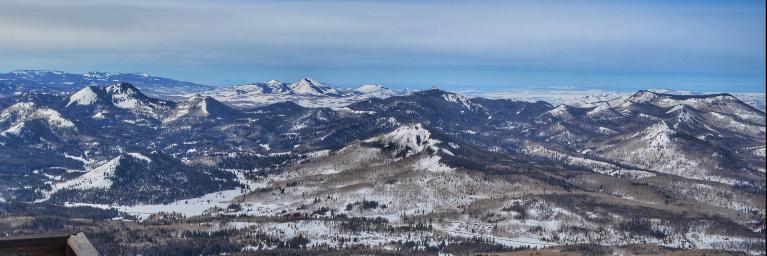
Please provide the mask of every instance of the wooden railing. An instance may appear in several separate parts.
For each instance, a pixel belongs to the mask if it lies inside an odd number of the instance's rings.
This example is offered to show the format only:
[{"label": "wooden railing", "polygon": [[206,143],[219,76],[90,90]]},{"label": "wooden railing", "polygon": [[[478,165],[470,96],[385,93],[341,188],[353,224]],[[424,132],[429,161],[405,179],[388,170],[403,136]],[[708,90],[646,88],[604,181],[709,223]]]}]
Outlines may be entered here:
[{"label": "wooden railing", "polygon": [[95,256],[99,255],[95,247],[91,244],[83,233],[78,233],[73,235],[49,236],[4,237],[0,239],[0,256],[60,256]]}]

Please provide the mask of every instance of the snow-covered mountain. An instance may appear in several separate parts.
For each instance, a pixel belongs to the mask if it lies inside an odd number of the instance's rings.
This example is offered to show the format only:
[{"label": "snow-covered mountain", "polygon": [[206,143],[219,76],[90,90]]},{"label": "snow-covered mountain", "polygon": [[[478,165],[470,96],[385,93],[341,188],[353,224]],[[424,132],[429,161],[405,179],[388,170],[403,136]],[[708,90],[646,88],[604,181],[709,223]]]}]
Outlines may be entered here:
[{"label": "snow-covered mountain", "polygon": [[300,80],[292,83],[284,83],[277,80],[272,80],[267,82],[263,82],[239,85],[226,88],[221,88],[216,91],[220,94],[245,95],[265,95],[269,94],[286,95],[319,96],[341,96],[337,89],[328,85],[310,78],[304,78]]},{"label": "snow-covered mountain", "polygon": [[[561,90],[525,89],[516,89],[518,90],[498,91],[467,91],[462,93],[475,97],[481,97],[495,99],[507,99],[532,102],[539,101],[545,101],[555,105],[560,104],[582,107],[593,107],[603,105],[613,107],[622,103],[628,98],[632,96],[635,92],[628,92],[604,90]],[[729,93],[750,106],[765,112],[765,93]],[[664,89],[651,89],[643,91],[661,94],[680,95],[678,96],[691,95],[702,95],[721,94],[721,92],[695,92]]]},{"label": "snow-covered mountain", "polygon": [[364,95],[371,97],[384,98],[394,96],[400,96],[406,94],[402,91],[399,91],[387,88],[379,84],[365,84],[355,89],[355,91]]},{"label": "snow-covered mountain", "polygon": [[0,111],[0,137],[4,137],[8,139],[23,139],[23,143],[30,143],[44,139],[50,140],[60,136],[68,131],[72,131],[76,130],[75,124],[66,118],[56,110],[30,102],[21,102],[10,106]]},{"label": "snow-covered mountain", "polygon": [[236,95],[261,94],[286,94],[290,92],[290,88],[287,84],[277,80],[271,80],[264,83],[255,83],[239,85],[234,86],[230,89],[235,92]]},{"label": "snow-covered mountain", "polygon": [[180,120],[192,118],[193,119],[200,119],[215,120],[236,118],[240,113],[236,110],[224,104],[209,96],[195,95],[183,101],[178,103],[170,115],[164,119],[164,122],[175,122]]},{"label": "snow-covered mountain", "polygon": [[293,101],[305,107],[323,107],[340,108],[348,105],[371,97],[382,98],[398,95],[404,95],[404,92],[394,90],[378,85],[364,85],[354,90],[337,88],[310,78],[305,78],[292,83],[285,83],[277,80],[273,80],[266,82],[252,83],[219,88],[201,94],[211,96],[228,104],[240,107],[250,107],[261,106],[281,101]]},{"label": "snow-covered mountain", "polygon": [[336,96],[340,94],[336,89],[321,82],[314,80],[310,78],[305,78],[293,83],[288,85],[290,95],[291,94],[301,95],[330,96]]},{"label": "snow-covered mountain", "polygon": [[68,97],[68,101],[64,107],[70,111],[78,110],[88,112],[93,115],[108,112],[111,110],[124,110],[142,116],[149,116],[156,118],[165,115],[176,104],[169,101],[160,100],[146,96],[131,84],[123,83],[117,83],[106,87],[92,86],[87,86]]},{"label": "snow-covered mountain", "polygon": [[[358,97],[343,108],[306,107],[289,99],[321,100],[351,98],[316,81],[304,80],[294,83],[273,82],[240,86],[241,95],[258,95],[264,102],[250,108],[233,108],[215,95],[194,95],[179,101],[160,100],[143,94],[140,89],[123,82],[106,86],[87,86],[67,95],[26,93],[0,100],[0,211],[19,209],[17,204],[106,212],[108,223],[141,219],[142,230],[169,230],[190,228],[180,233],[190,240],[223,234],[240,236],[246,242],[230,246],[238,252],[255,244],[282,241],[283,246],[299,235],[319,246],[406,249],[405,243],[394,242],[410,236],[438,251],[441,244],[481,243],[484,249],[494,246],[567,246],[573,244],[596,244],[614,247],[637,244],[678,248],[716,248],[759,254],[764,252],[765,181],[765,113],[728,94],[684,95],[642,91],[597,104],[577,105],[481,98],[434,89],[381,98],[363,96],[363,92],[378,92],[378,86],[352,94]],[[215,91],[230,100],[239,99],[233,87]]]}]

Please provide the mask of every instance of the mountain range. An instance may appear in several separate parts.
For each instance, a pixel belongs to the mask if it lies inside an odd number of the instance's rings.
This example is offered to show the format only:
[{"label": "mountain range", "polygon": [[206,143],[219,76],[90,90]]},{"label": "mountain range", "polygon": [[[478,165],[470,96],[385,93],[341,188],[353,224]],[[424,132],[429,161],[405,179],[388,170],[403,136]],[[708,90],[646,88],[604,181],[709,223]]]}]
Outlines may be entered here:
[{"label": "mountain range", "polygon": [[213,87],[194,83],[175,80],[167,78],[153,76],[143,73],[119,73],[115,74],[106,72],[88,72],[81,74],[66,73],[60,71],[38,70],[17,70],[6,73],[0,73],[0,97],[20,94],[26,92],[61,93],[71,93],[77,91],[85,86],[107,86],[119,82],[130,83],[140,88],[147,94],[157,97],[171,97],[186,93],[208,91]]},{"label": "mountain range", "polygon": [[[188,217],[205,215],[206,223],[241,223],[230,232],[261,232],[287,240],[300,234],[314,245],[340,246],[345,245],[389,246],[399,238],[413,236],[426,247],[473,238],[497,245],[545,247],[581,243],[607,245],[652,244],[678,248],[715,248],[764,254],[765,214],[765,113],[728,94],[678,95],[641,90],[621,99],[584,106],[470,97],[436,89],[395,94],[378,85],[367,85],[355,90],[339,90],[308,78],[291,84],[274,81],[189,93],[186,99],[176,101],[149,96],[132,84],[86,85],[68,94],[55,88],[54,93],[32,90],[0,99],[0,212],[4,211],[3,201],[110,209],[139,220],[158,218],[164,212],[178,212]],[[342,107],[306,107],[291,101],[234,104],[236,95],[298,96],[319,100],[327,98],[357,99]],[[266,243],[256,236],[249,243]]]}]

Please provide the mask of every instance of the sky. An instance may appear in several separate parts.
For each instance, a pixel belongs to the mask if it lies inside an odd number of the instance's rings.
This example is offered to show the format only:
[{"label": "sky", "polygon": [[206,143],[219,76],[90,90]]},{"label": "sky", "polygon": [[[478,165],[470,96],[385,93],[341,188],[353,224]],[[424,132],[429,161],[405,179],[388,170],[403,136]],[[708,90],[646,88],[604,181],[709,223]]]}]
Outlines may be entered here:
[{"label": "sky", "polygon": [[481,1],[361,1],[339,0],[330,1],[160,0],[117,1],[91,0],[0,0],[0,72],[22,69],[50,69],[76,73],[90,71],[137,72],[208,84],[226,84],[272,80],[294,81],[307,76],[337,86],[348,87],[366,83],[378,83],[395,88],[423,88],[434,85],[453,90],[545,89],[549,88],[630,90],[652,88],[706,91],[765,92],[765,1],[759,1]]}]

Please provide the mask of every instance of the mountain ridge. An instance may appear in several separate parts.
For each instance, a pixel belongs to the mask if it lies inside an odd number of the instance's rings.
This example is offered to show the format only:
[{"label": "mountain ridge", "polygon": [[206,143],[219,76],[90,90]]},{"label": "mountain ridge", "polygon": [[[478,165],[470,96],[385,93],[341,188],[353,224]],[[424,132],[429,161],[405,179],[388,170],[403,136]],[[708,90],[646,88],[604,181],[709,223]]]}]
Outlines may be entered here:
[{"label": "mountain ridge", "polygon": [[214,87],[195,83],[180,81],[167,78],[152,76],[145,73],[118,73],[100,72],[94,71],[81,74],[69,73],[60,71],[40,70],[18,70],[5,73],[0,73],[0,97],[6,97],[26,92],[60,93],[67,94],[80,90],[85,86],[107,86],[119,82],[131,83],[151,95],[157,97],[172,97],[182,94],[192,92],[200,92],[210,90]]},{"label": "mountain ridge", "polygon": [[[647,243],[685,249],[692,242],[698,248],[714,247],[756,252],[764,230],[765,155],[763,114],[725,96],[682,98],[636,94],[647,100],[615,105],[582,106],[472,97],[435,89],[382,98],[368,97],[341,108],[305,107],[293,101],[274,101],[252,108],[231,107],[207,95],[193,95],[181,101],[160,100],[146,95],[132,85],[119,83],[102,87],[86,87],[67,95],[22,94],[4,100],[0,115],[0,154],[0,197],[4,201],[111,208],[138,219],[157,218],[172,212],[218,220],[237,218],[265,219],[277,226],[251,226],[252,230],[280,232],[293,225],[316,225],[318,231],[349,224],[348,220],[374,220],[384,233],[372,229],[357,242],[381,246],[414,230],[431,242],[456,239],[461,234],[501,238],[504,245],[520,246],[519,240],[548,246],[595,242],[587,237],[601,237],[602,244]],[[339,246],[331,237],[356,231],[336,231],[303,234],[311,239]],[[717,243],[716,237],[730,239],[728,244]]]}]

